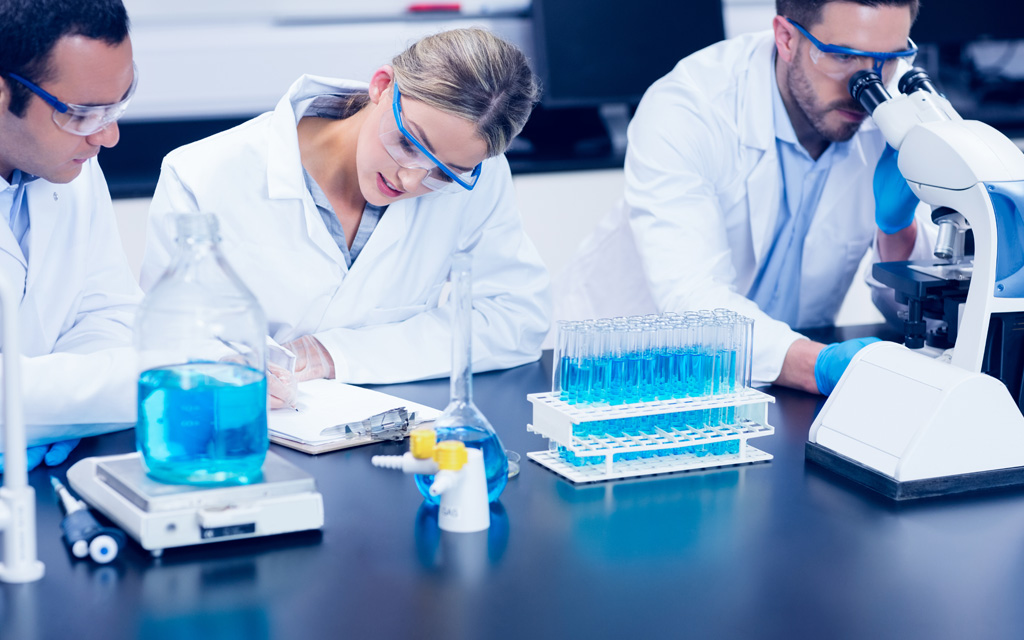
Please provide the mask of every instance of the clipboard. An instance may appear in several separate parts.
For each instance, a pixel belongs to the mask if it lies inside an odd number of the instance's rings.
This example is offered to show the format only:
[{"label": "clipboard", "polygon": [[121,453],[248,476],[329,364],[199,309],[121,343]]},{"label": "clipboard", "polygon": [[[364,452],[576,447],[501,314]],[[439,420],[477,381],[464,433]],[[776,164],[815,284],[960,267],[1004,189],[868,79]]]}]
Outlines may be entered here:
[{"label": "clipboard", "polygon": [[311,454],[318,454],[386,440],[404,438],[410,429],[428,425],[442,412],[437,409],[380,392],[331,380],[320,379],[300,383],[296,408],[275,409],[268,412],[269,437],[271,442]]}]

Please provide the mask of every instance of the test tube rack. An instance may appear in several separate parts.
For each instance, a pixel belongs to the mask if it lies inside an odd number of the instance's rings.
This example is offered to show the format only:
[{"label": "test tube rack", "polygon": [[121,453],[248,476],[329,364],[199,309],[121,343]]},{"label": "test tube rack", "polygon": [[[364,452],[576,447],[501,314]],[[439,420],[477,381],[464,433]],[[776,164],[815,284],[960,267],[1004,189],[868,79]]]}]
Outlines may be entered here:
[{"label": "test tube rack", "polygon": [[[571,404],[561,399],[558,392],[530,394],[526,397],[533,405],[533,422],[527,429],[550,440],[550,450],[527,453],[530,459],[575,483],[583,483],[752,463],[771,460],[773,456],[750,445],[749,439],[773,434],[775,429],[767,424],[767,406],[775,401],[772,396],[750,388],[745,388],[736,393],[713,396],[659,400],[617,405],[599,404]],[[589,422],[718,409],[734,406],[733,424],[664,429],[659,427],[648,433],[613,436],[574,436],[574,426]],[[691,450],[734,441],[738,442],[732,453],[698,455]],[[597,464],[574,465],[561,457],[558,447],[563,447],[581,459],[604,459]]]}]

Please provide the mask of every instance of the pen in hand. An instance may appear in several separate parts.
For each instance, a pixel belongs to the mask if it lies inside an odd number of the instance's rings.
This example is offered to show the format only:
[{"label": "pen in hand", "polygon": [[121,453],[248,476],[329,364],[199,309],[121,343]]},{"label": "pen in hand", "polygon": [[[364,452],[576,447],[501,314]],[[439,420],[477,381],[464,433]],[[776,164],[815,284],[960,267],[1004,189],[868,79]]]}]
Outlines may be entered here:
[{"label": "pen in hand", "polygon": [[272,363],[268,363],[266,373],[267,387],[270,409],[285,408],[293,408],[298,411],[296,404],[298,397],[298,381],[293,372]]}]

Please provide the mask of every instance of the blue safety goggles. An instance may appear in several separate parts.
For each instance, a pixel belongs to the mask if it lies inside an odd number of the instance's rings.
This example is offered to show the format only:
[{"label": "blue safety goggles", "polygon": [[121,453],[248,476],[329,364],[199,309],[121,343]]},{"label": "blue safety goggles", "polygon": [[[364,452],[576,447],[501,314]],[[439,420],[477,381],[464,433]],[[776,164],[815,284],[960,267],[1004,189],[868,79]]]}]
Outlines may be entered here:
[{"label": "blue safety goggles", "polygon": [[908,48],[902,51],[890,52],[877,52],[865,51],[837,45],[822,43],[803,27],[791,19],[785,19],[815,46],[810,51],[811,60],[823,74],[838,80],[846,80],[856,72],[866,67],[865,62],[870,60],[872,70],[886,81],[891,77],[899,58],[905,58],[910,65],[919,50],[916,44],[908,37]]},{"label": "blue safety goggles", "polygon": [[433,191],[456,192],[463,190],[472,190],[478,181],[481,172],[482,162],[469,172],[458,172],[452,169],[439,160],[405,127],[402,116],[401,96],[397,83],[392,83],[393,91],[392,118],[381,118],[379,135],[386,150],[399,166],[409,169],[417,169],[425,172],[422,184]]},{"label": "blue safety goggles", "polygon": [[54,109],[53,120],[58,127],[75,135],[84,136],[92,135],[102,130],[122,117],[126,111],[136,90],[138,81],[138,68],[133,64],[133,76],[132,83],[120,102],[104,105],[81,105],[63,102],[34,83],[12,72],[6,75],[26,87]]}]

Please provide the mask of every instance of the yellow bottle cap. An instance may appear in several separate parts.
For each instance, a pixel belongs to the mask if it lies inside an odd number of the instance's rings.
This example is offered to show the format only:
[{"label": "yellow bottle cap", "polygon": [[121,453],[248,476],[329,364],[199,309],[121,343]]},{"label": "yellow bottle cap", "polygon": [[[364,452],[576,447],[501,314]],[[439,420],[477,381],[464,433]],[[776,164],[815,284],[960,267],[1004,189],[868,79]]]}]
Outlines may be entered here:
[{"label": "yellow bottle cap", "polygon": [[468,455],[464,443],[457,440],[446,440],[437,444],[434,457],[438,465],[440,470],[447,470],[458,471],[465,465],[468,460]]},{"label": "yellow bottle cap", "polygon": [[429,459],[434,457],[434,451],[436,439],[436,434],[434,430],[430,429],[417,429],[410,432],[410,451],[415,459]]}]

